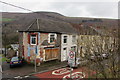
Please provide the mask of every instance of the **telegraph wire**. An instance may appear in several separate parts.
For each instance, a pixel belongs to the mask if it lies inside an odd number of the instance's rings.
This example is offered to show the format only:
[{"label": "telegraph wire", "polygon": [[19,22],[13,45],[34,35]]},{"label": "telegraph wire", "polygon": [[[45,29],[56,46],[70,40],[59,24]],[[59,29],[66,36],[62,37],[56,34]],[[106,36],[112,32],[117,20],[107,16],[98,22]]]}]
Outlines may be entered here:
[{"label": "telegraph wire", "polygon": [[14,5],[6,2],[0,1],[1,3],[12,6],[18,8],[25,10],[32,12],[35,12],[29,9],[24,8],[19,6]]}]

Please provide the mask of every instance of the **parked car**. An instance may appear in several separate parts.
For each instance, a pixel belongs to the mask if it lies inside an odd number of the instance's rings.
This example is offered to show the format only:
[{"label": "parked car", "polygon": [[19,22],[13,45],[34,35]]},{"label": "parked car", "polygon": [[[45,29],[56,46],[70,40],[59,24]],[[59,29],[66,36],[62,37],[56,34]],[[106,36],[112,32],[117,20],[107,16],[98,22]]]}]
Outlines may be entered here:
[{"label": "parked car", "polygon": [[12,57],[10,63],[10,68],[18,66],[22,66],[22,60],[17,57]]}]

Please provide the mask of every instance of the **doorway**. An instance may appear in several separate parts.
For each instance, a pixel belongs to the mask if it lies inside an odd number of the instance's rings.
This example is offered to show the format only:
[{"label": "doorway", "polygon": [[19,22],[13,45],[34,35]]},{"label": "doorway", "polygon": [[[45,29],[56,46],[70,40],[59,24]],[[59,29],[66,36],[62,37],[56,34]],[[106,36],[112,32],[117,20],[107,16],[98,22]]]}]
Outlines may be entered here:
[{"label": "doorway", "polygon": [[63,60],[61,61],[67,61],[67,48],[63,48],[63,57],[62,55]]}]

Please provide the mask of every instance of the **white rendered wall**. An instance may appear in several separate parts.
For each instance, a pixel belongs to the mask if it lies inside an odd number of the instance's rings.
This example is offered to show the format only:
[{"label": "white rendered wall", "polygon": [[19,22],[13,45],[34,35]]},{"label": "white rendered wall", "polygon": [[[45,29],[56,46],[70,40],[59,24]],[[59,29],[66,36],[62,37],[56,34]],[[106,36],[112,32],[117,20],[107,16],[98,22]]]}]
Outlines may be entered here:
[{"label": "white rendered wall", "polygon": [[[76,43],[73,43],[72,40],[72,36],[74,35],[68,34],[62,34],[61,37],[61,61],[66,61],[62,58],[64,58],[64,53],[63,48],[67,48],[67,55],[68,57],[68,53],[71,51],[71,47],[76,46],[77,49],[77,43],[76,45],[77,41],[77,35],[76,38]],[[67,36],[67,43],[63,43],[63,40],[64,36]]]}]

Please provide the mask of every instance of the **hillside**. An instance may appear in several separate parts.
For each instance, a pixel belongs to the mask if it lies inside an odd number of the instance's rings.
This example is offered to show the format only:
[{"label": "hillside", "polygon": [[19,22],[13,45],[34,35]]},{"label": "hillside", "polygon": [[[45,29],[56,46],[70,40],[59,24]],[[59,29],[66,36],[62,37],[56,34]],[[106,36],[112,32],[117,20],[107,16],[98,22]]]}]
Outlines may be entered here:
[{"label": "hillside", "polygon": [[[71,23],[72,24],[82,24],[80,23],[87,25],[91,25],[98,28],[98,27],[104,29],[108,30],[109,29],[111,31],[115,29],[116,30],[118,28],[117,21],[116,19],[112,19],[96,18],[92,18],[76,17],[67,17],[58,13],[52,12],[43,12],[27,13],[14,13],[2,12],[2,22],[3,34],[3,38],[5,33],[6,34],[9,41],[12,42],[10,41],[17,37],[18,35],[19,34],[15,32],[18,30],[26,29],[28,26],[33,20],[38,18],[39,19],[45,19],[58,21]],[[17,41],[11,41],[14,42],[19,42]]]}]

